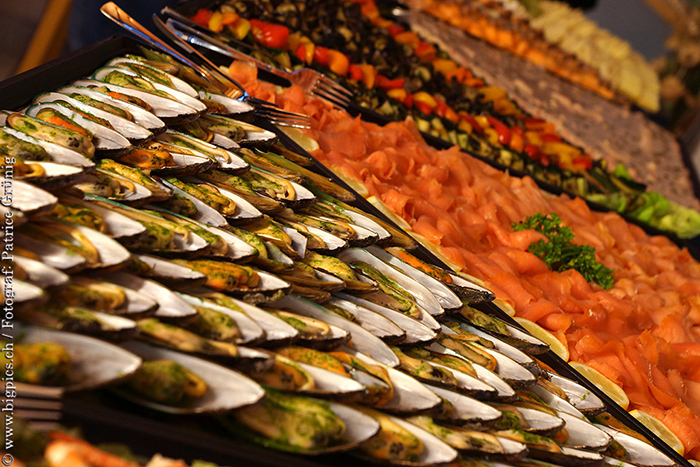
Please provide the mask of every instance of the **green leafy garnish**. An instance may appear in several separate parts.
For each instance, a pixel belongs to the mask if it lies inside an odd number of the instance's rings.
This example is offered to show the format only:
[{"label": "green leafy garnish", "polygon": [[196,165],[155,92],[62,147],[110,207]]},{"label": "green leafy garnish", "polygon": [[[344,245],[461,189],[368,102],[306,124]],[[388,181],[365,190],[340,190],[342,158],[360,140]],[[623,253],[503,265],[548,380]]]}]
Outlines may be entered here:
[{"label": "green leafy garnish", "polygon": [[613,175],[619,178],[629,180],[633,180],[632,176],[629,173],[626,167],[622,164],[617,164],[613,172]]},{"label": "green leafy garnish", "polygon": [[595,248],[587,245],[575,245],[571,243],[575,236],[569,227],[562,226],[560,217],[556,214],[545,215],[538,213],[527,217],[524,221],[511,225],[515,231],[519,231],[531,229],[541,233],[547,237],[548,241],[542,240],[531,243],[527,250],[536,255],[547,265],[550,270],[561,272],[570,269],[574,269],[581,273],[587,282],[594,282],[606,289],[610,289],[614,283],[613,270],[596,261],[595,254]]}]

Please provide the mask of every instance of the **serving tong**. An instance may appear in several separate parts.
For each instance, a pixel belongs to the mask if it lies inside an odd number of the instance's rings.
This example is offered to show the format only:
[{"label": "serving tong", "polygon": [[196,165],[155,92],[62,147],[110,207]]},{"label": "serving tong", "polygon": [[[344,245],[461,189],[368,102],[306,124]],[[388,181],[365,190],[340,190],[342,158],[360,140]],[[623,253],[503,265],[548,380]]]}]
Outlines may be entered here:
[{"label": "serving tong", "polygon": [[135,20],[113,2],[107,2],[99,9],[103,14],[117,24],[145,41],[150,45],[159,49],[171,55],[181,62],[193,69],[207,81],[223,92],[227,96],[249,104],[257,116],[267,119],[277,125],[301,128],[310,128],[310,121],[308,116],[283,110],[274,104],[250,96],[239,83],[220,72],[214,64],[198,51],[172,33],[158,17],[154,15],[154,20],[159,28],[172,40],[186,51],[197,55],[208,67],[201,66],[177,51]]},{"label": "serving tong", "polygon": [[166,21],[166,27],[174,34],[187,43],[199,46],[231,58],[253,62],[258,68],[285,79],[291,83],[301,87],[304,91],[328,101],[332,104],[343,109],[347,108],[352,98],[352,92],[318,71],[308,68],[304,68],[294,71],[278,68],[253,57],[228,45],[229,42],[249,48],[251,46],[210,31],[203,31],[203,28],[171,9],[166,7],[160,13],[171,17]]}]

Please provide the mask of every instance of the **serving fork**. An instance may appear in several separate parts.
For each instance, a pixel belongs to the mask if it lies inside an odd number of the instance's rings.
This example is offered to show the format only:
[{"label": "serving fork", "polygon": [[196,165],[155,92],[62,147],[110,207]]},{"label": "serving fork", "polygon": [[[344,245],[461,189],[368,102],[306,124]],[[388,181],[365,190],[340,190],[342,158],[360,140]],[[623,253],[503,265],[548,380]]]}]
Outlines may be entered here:
[{"label": "serving fork", "polygon": [[27,422],[31,428],[38,430],[49,430],[57,428],[62,416],[63,404],[62,399],[64,392],[62,388],[17,383],[17,396],[14,400],[14,416]]},{"label": "serving fork", "polygon": [[181,39],[191,44],[196,45],[232,58],[253,62],[258,68],[285,79],[295,85],[299,86],[306,92],[322,98],[339,107],[346,108],[349,104],[353,93],[322,73],[309,68],[302,68],[294,71],[278,68],[255,58],[231,46],[226,42],[232,42],[250,47],[246,45],[211,31],[203,31],[201,27],[173,10],[166,7],[160,12],[171,17],[167,21],[166,26]]},{"label": "serving fork", "polygon": [[250,96],[239,83],[220,72],[217,67],[199,52],[188,44],[183,42],[168,30],[164,23],[158,18],[154,16],[157,25],[172,39],[187,51],[196,54],[208,67],[202,66],[178,52],[131,17],[113,2],[107,2],[99,9],[103,14],[114,22],[151,45],[171,55],[184,64],[192,68],[208,82],[220,90],[227,96],[249,104],[257,116],[265,118],[278,125],[302,128],[310,128],[310,122],[309,117],[302,114],[286,111],[271,103]]}]

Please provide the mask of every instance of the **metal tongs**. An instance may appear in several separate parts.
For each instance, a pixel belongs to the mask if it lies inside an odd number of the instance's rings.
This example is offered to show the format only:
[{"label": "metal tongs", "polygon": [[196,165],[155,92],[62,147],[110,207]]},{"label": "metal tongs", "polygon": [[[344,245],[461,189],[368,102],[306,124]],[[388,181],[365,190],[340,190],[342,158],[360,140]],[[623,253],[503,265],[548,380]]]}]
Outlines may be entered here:
[{"label": "metal tongs", "polygon": [[163,22],[154,15],[154,20],[159,28],[163,30],[177,44],[187,52],[196,54],[208,67],[202,66],[180,53],[156,36],[121,9],[113,1],[103,4],[100,10],[103,14],[120,26],[137,36],[151,45],[169,54],[198,73],[204,79],[215,87],[219,89],[227,96],[249,104],[256,115],[265,118],[278,125],[302,128],[310,128],[310,121],[308,116],[283,110],[271,103],[250,96],[239,83],[220,72],[214,64],[198,51],[169,31]]},{"label": "metal tongs", "polygon": [[202,27],[192,22],[170,9],[166,8],[160,11],[172,17],[166,21],[166,26],[171,32],[190,44],[202,47],[207,49],[232,58],[253,62],[258,68],[285,79],[292,83],[301,87],[305,91],[322,98],[339,107],[345,108],[349,105],[352,93],[325,75],[309,68],[304,68],[294,71],[284,70],[266,63],[230,46],[225,42],[232,42],[250,48],[249,46],[211,31],[202,31]]}]

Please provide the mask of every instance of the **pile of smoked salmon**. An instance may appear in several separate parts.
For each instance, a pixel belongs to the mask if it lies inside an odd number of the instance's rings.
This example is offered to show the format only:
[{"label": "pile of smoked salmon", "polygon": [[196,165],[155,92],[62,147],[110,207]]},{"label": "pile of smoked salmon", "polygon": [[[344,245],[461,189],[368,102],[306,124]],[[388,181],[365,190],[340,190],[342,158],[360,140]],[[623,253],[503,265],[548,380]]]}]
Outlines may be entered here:
[{"label": "pile of smoked salmon", "polygon": [[[641,409],[657,417],[673,431],[684,444],[687,457],[700,459],[700,327],[700,264],[665,237],[652,237],[614,213],[591,212],[583,200],[551,195],[540,190],[530,178],[514,178],[466,155],[455,148],[440,151],[426,145],[411,120],[382,127],[362,121],[305,96],[299,88],[278,89],[257,81],[255,67],[234,63],[229,71],[252,95],[274,101],[287,109],[309,113],[314,128],[310,131],[321,147],[314,155],[338,173],[362,182],[370,194],[378,197],[411,225],[412,230],[440,247],[444,255],[466,272],[483,280],[498,298],[511,303],[519,316],[529,319],[552,331],[568,348],[572,359],[597,369],[624,389],[631,400],[630,409]],[[586,282],[578,272],[571,270],[561,273],[550,271],[540,259],[527,251],[529,245],[543,236],[531,230],[514,232],[511,225],[535,213],[557,213],[575,235],[574,242],[595,246],[597,259],[614,270],[615,284],[608,290]]]}]

